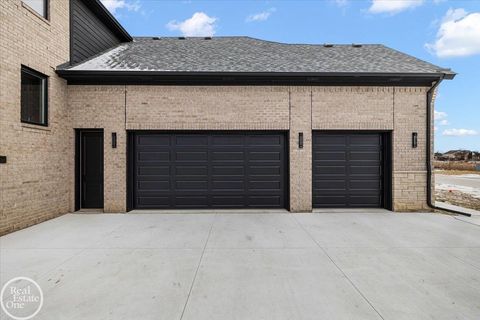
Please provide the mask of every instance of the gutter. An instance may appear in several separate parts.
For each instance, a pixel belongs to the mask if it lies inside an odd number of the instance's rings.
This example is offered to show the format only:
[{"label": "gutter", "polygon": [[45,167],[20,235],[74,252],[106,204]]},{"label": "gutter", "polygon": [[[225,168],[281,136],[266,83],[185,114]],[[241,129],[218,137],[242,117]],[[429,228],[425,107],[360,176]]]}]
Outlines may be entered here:
[{"label": "gutter", "polygon": [[433,86],[428,90],[427,95],[427,117],[426,144],[426,156],[427,178],[427,205],[433,209],[446,211],[448,212],[466,216],[471,217],[471,214],[464,212],[443,208],[437,207],[432,201],[432,176],[431,147],[431,140],[432,114],[431,110],[432,106],[432,100],[433,94],[435,90],[440,84],[444,79],[453,79],[454,76],[447,77],[444,75],[437,80]]}]

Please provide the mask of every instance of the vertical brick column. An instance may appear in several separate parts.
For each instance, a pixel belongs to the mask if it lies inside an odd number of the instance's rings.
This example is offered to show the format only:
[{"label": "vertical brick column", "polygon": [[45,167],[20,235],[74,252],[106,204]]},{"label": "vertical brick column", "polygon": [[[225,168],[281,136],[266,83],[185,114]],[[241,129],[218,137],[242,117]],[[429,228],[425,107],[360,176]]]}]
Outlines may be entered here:
[{"label": "vertical brick column", "polygon": [[[426,185],[427,173],[425,164],[426,158],[426,96],[427,88],[405,88],[395,87],[394,114],[393,149],[393,207],[394,211],[411,211],[430,210],[426,202]],[[412,132],[418,132],[418,144],[417,148],[412,148]]]},{"label": "vertical brick column", "polygon": [[[102,86],[68,86],[68,103],[73,119],[73,127],[79,129],[83,128],[90,129],[103,129],[104,133],[104,212],[111,213],[120,213],[126,211],[126,141],[125,118],[125,100],[126,90],[125,86]],[[112,148],[112,133],[117,132],[117,148]]]},{"label": "vertical brick column", "polygon": [[[291,87],[290,92],[290,135],[289,139],[290,183],[290,212],[310,212],[312,209],[312,150],[311,105],[311,88],[307,87]],[[303,132],[303,148],[299,149],[299,133]]]}]

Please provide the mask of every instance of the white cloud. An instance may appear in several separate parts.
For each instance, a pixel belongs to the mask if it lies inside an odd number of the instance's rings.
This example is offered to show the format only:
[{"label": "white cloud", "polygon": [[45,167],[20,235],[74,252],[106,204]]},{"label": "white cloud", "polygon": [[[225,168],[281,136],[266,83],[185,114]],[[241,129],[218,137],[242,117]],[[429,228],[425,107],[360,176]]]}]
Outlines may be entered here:
[{"label": "white cloud", "polygon": [[382,13],[386,13],[395,14],[405,10],[414,8],[419,6],[423,4],[424,0],[372,0],[372,3],[368,11],[375,14]]},{"label": "white cloud", "polygon": [[203,12],[195,12],[192,17],[183,21],[179,22],[173,20],[169,22],[166,26],[169,30],[177,30],[181,31],[184,36],[193,36],[191,37],[200,36],[213,36],[216,31],[216,24],[217,18],[209,16]]},{"label": "white cloud", "polygon": [[447,117],[447,113],[446,112],[442,112],[440,111],[434,110],[434,117],[435,121],[445,119]]},{"label": "white cloud", "polygon": [[434,43],[430,43],[425,45],[428,50],[434,53],[439,57],[446,57],[465,56],[477,54],[480,54],[480,12],[470,13],[470,14],[460,7],[459,9],[449,9],[443,19],[437,33],[437,37]]},{"label": "white cloud", "polygon": [[471,136],[478,135],[478,132],[474,130],[468,129],[448,129],[443,131],[442,135],[447,136]]},{"label": "white cloud", "polygon": [[435,125],[444,126],[450,125],[447,119],[447,113],[445,112],[434,110],[434,117]]},{"label": "white cloud", "polygon": [[126,9],[129,11],[137,11],[140,9],[140,5],[138,1],[132,2],[125,0],[101,0],[102,4],[113,14],[116,14],[118,9]]},{"label": "white cloud", "polygon": [[271,15],[272,13],[276,11],[276,8],[271,8],[269,9],[259,13],[248,15],[245,21],[247,22],[251,22],[264,21],[268,19]]}]

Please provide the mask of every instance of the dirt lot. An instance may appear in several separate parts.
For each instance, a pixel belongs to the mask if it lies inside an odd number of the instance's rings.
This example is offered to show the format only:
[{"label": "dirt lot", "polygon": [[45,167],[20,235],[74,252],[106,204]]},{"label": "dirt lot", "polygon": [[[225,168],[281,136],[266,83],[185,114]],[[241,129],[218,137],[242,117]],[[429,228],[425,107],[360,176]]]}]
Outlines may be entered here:
[{"label": "dirt lot", "polygon": [[480,210],[480,175],[470,172],[454,170],[443,170],[435,172],[435,183],[436,181],[435,191],[436,201],[446,202],[455,205],[473,209]]},{"label": "dirt lot", "polygon": [[459,206],[476,210],[480,210],[480,199],[474,197],[466,193],[461,192],[457,191],[449,191],[436,189],[435,195],[436,197],[436,201],[444,202]]}]

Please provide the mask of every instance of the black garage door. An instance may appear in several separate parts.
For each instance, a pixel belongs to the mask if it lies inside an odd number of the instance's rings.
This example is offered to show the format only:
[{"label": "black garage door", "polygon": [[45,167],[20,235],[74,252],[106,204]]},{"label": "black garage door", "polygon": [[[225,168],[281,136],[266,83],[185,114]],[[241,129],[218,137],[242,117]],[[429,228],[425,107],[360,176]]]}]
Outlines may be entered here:
[{"label": "black garage door", "polygon": [[319,208],[324,207],[383,207],[383,138],[382,133],[337,133],[313,132],[313,207]]},{"label": "black garage door", "polygon": [[286,199],[286,154],[285,137],[283,133],[258,133],[220,132],[181,133],[133,132],[130,140],[133,145],[131,158],[133,182],[132,189],[132,204],[134,208],[142,209],[153,208],[284,208]]}]

